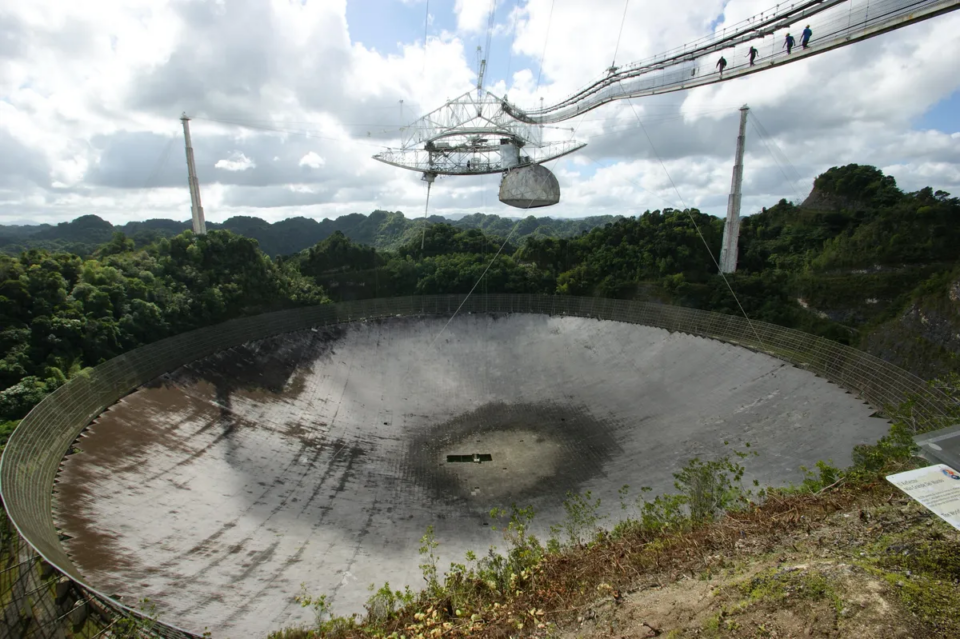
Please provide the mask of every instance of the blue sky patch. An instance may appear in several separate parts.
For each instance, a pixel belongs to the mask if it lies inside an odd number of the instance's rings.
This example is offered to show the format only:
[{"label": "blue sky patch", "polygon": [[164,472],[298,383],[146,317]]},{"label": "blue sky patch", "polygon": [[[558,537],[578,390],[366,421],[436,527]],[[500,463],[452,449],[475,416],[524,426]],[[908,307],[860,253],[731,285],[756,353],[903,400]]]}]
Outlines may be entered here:
[{"label": "blue sky patch", "polygon": [[[427,3],[377,0],[347,0],[346,15],[351,43],[362,43],[364,47],[383,53],[396,53],[402,44],[409,44],[423,40]],[[489,86],[501,80],[507,80],[520,69],[529,68],[535,75],[539,70],[539,61],[528,56],[511,53],[512,34],[503,34],[492,37],[487,67],[485,85]],[[432,20],[427,29],[427,37],[437,37],[442,31],[455,32],[457,24],[453,0],[430,0],[429,9]],[[476,71],[476,47],[485,45],[486,35],[485,31],[460,36],[463,41],[465,56],[471,68]],[[509,14],[521,0],[498,0],[496,11],[496,21],[500,26],[506,23]],[[541,83],[548,82],[545,76]]]},{"label": "blue sky patch", "polygon": [[[346,15],[351,41],[385,53],[397,52],[399,43],[411,43],[423,40],[427,6],[425,2],[407,3],[396,0],[387,2],[383,0],[347,0]],[[439,34],[442,29],[453,30],[456,26],[452,1],[444,2],[433,0],[429,7],[433,20],[427,31],[428,36]]]},{"label": "blue sky patch", "polygon": [[934,129],[947,133],[953,133],[960,132],[960,90],[952,94],[935,105],[919,118],[914,128],[920,130]]}]

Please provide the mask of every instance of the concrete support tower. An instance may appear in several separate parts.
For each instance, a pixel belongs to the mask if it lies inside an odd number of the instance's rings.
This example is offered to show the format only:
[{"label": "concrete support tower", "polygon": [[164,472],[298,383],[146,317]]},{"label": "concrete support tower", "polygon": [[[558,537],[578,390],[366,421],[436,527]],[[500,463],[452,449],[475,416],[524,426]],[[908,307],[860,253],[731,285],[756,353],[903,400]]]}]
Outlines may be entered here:
[{"label": "concrete support tower", "polygon": [[184,112],[181,118],[183,124],[188,172],[188,180],[190,191],[192,207],[192,212],[193,230],[195,234],[202,235],[206,234],[206,229],[203,211],[201,204],[198,179],[196,173],[193,150],[191,140],[189,128],[189,119]]},{"label": "concrete support tower", "polygon": [[732,273],[736,271],[738,255],[738,243],[740,220],[741,194],[746,125],[749,107],[745,105],[739,109],[741,113],[734,168],[732,178],[731,192],[729,196],[727,214],[724,229],[720,259],[720,269],[722,273]]}]

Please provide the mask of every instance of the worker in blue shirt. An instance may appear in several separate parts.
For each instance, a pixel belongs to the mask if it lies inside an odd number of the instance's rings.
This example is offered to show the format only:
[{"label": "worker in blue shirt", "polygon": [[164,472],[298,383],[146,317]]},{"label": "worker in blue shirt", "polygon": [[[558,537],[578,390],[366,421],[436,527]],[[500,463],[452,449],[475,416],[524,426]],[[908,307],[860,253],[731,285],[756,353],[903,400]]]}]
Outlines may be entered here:
[{"label": "worker in blue shirt", "polygon": [[795,39],[788,33],[787,33],[784,44],[784,46],[787,50],[788,55],[790,54],[793,47],[795,43]]},{"label": "worker in blue shirt", "polygon": [[812,31],[808,24],[802,33],[801,38],[801,42],[802,48],[806,49],[808,47],[808,43],[812,35]]}]

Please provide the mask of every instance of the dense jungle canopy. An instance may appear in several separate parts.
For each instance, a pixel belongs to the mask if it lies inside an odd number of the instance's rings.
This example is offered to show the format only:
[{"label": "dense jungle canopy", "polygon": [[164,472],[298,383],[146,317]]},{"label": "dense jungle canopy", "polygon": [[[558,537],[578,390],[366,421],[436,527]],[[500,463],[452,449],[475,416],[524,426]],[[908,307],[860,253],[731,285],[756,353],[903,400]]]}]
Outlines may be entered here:
[{"label": "dense jungle canopy", "polygon": [[[441,219],[409,220],[398,213],[379,212],[319,223],[302,217],[273,226],[250,221],[250,236],[279,225],[268,237],[274,258],[256,240],[234,230],[216,229],[201,237],[170,222],[135,240],[107,223],[91,223],[90,216],[30,233],[23,227],[0,227],[0,235],[34,247],[0,259],[0,430],[9,431],[38,401],[78,372],[145,343],[229,318],[302,305],[379,296],[469,292],[493,260],[475,292],[592,295],[657,301],[737,314],[741,312],[703,242],[718,257],[724,220],[694,210],[663,209],[620,217],[557,221],[530,217],[520,221],[478,214],[453,222]],[[796,328],[864,348],[929,378],[960,367],[960,199],[930,187],[908,194],[874,166],[834,167],[817,178],[810,196],[801,206],[782,201],[742,219],[738,272],[728,280],[750,318]],[[305,225],[324,237],[308,247],[282,254]],[[70,228],[89,231],[69,239]],[[79,254],[60,247],[80,244]],[[110,237],[101,243],[105,224]]]}]

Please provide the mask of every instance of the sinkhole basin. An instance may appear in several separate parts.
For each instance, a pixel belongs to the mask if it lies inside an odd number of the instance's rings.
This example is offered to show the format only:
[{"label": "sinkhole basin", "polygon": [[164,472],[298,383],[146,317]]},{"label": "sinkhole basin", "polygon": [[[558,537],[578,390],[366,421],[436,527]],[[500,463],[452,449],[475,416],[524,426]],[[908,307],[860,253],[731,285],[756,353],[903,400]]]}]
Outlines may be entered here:
[{"label": "sinkhole basin", "polygon": [[461,313],[453,317],[400,317],[317,327],[249,342],[197,360],[146,383],[100,414],[82,433],[61,465],[54,495],[54,521],[65,537],[62,545],[88,584],[130,605],[149,597],[162,620],[197,633],[209,628],[215,637],[253,636],[313,619],[294,599],[304,583],[311,594],[327,594],[335,613],[362,612],[370,584],[421,587],[419,540],[432,524],[442,567],[503,542],[487,515],[492,507],[533,506],[537,533],[562,520],[566,493],[592,491],[612,524],[621,513],[617,489],[651,487],[650,496],[673,490],[671,475],[693,456],[714,457],[750,445],[760,456],[747,460],[746,481],[778,486],[802,479],[800,467],[824,459],[847,465],[854,445],[876,441],[889,427],[867,404],[836,385],[774,357],[714,340],[631,323],[549,315]]}]

